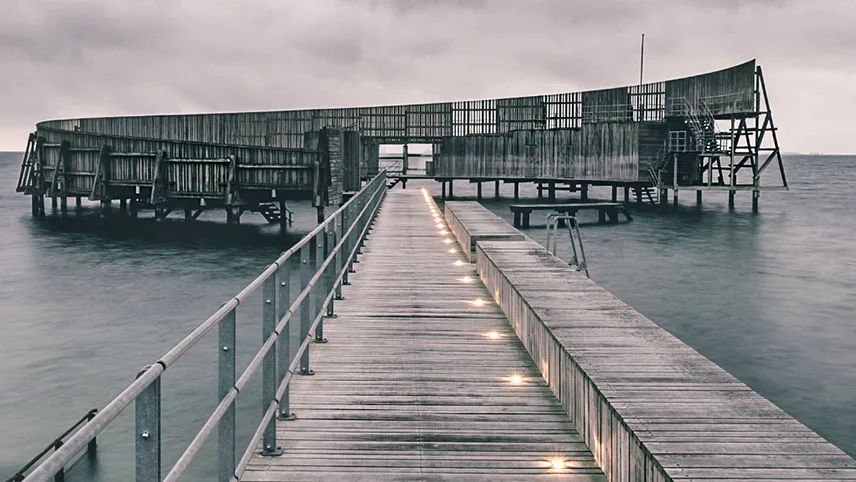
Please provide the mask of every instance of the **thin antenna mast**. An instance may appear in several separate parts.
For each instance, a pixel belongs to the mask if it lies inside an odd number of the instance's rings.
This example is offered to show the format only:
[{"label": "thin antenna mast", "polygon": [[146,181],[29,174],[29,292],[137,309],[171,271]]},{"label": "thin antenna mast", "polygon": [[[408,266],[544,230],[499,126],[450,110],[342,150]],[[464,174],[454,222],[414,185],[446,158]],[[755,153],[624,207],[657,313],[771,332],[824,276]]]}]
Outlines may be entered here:
[{"label": "thin antenna mast", "polygon": [[644,41],[645,35],[646,34],[642,33],[641,41],[640,62],[640,70],[639,85],[641,86],[643,82],[643,78],[644,56]]}]

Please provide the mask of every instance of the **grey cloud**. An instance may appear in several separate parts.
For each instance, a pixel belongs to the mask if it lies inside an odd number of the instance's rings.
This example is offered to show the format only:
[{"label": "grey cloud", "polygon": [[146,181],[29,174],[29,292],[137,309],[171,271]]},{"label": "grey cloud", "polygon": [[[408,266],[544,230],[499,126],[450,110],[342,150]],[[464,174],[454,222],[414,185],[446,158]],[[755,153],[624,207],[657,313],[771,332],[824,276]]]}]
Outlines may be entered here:
[{"label": "grey cloud", "polygon": [[[856,107],[851,56],[856,44],[856,30],[850,26],[856,4],[844,1],[825,2],[628,0],[595,1],[543,0],[402,1],[398,0],[253,0],[245,2],[212,2],[204,0],[115,0],[31,0],[23,2],[0,1],[0,71],[0,149],[21,149],[34,122],[48,118],[209,111],[254,110],[437,101],[521,95],[611,87],[638,82],[639,35],[646,32],[645,80],[662,80],[721,68],[756,57],[764,67],[783,143],[788,150],[848,151],[848,112]],[[815,118],[829,119],[823,129],[813,127]]]}]

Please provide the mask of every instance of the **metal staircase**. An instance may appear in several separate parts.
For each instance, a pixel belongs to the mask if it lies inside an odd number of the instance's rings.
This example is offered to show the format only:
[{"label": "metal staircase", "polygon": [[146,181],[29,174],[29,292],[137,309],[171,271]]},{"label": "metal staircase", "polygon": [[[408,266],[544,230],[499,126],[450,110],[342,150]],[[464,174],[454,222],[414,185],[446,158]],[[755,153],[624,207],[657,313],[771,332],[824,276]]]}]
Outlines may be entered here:
[{"label": "metal staircase", "polygon": [[38,177],[41,165],[38,158],[37,140],[34,134],[30,134],[27,146],[23,156],[21,168],[16,188],[16,192],[22,192],[27,195],[32,194],[36,188],[35,181]]}]

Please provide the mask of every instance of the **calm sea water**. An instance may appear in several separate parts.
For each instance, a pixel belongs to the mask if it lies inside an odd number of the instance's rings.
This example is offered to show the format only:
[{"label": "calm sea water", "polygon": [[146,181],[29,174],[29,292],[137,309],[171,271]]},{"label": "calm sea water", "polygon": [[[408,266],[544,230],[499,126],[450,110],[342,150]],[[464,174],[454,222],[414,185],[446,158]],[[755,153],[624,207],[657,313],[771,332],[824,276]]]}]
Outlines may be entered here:
[{"label": "calm sea water", "polygon": [[[762,194],[760,215],[751,215],[748,195],[738,195],[735,212],[728,212],[725,194],[707,194],[702,210],[695,209],[693,193],[685,193],[681,208],[638,210],[634,222],[601,226],[586,222],[581,228],[593,279],[840,447],[856,456],[856,265],[856,227],[851,209],[856,208],[856,157],[796,156],[785,158],[791,192]],[[231,232],[223,224],[224,213],[206,213],[191,230],[177,220],[102,223],[94,207],[86,206],[79,214],[32,219],[28,199],[14,192],[20,154],[0,154],[0,386],[0,478],[7,476],[90,408],[101,407],[130,382],[138,370],[164,352],[258,274],[281,251],[313,227],[315,212],[307,205],[296,205],[297,221],[291,235],[284,238],[258,218]],[[166,373],[163,387],[165,466],[170,466],[215,405],[216,379],[208,368],[215,362],[216,340],[211,336]],[[133,469],[132,408],[99,439],[98,459],[78,465],[69,480],[127,480]],[[238,329],[241,364],[261,340],[257,300],[242,304]],[[257,383],[239,397],[240,440],[247,440],[261,412]],[[195,481],[210,473],[215,448],[209,443],[192,467]],[[483,203],[510,221],[508,198]],[[534,217],[528,235],[544,242],[543,222]],[[454,193],[462,198],[475,195],[475,186],[458,182]],[[535,191],[529,186],[520,189],[523,197],[535,198]],[[593,190],[592,196],[608,197],[608,191]],[[567,255],[571,247],[565,242],[559,255]],[[510,197],[511,186],[503,186],[502,195]],[[492,196],[493,186],[485,185],[485,195]]]}]

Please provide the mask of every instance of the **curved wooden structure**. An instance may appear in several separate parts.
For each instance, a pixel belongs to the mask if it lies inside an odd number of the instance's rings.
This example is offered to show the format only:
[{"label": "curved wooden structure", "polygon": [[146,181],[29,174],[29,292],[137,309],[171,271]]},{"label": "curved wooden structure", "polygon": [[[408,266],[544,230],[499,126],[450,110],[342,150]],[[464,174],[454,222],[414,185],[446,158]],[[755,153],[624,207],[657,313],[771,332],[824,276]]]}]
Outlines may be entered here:
[{"label": "curved wooden structure", "polygon": [[[317,206],[341,203],[343,192],[358,190],[360,181],[378,172],[378,144],[433,143],[432,177],[445,182],[453,179],[561,182],[584,188],[589,184],[638,187],[655,185],[661,189],[705,189],[752,190],[756,199],[761,188],[760,175],[772,161],[779,160],[783,186],[787,186],[760,67],[753,60],[724,70],[674,80],[601,90],[500,99],[388,106],[234,113],[67,119],[40,122],[30,139],[17,189],[33,196],[34,213],[43,212],[43,197],[61,198],[83,196],[108,203],[115,198],[160,209],[220,207],[264,212],[272,202],[312,198]],[[407,176],[406,155],[401,175]]]}]

